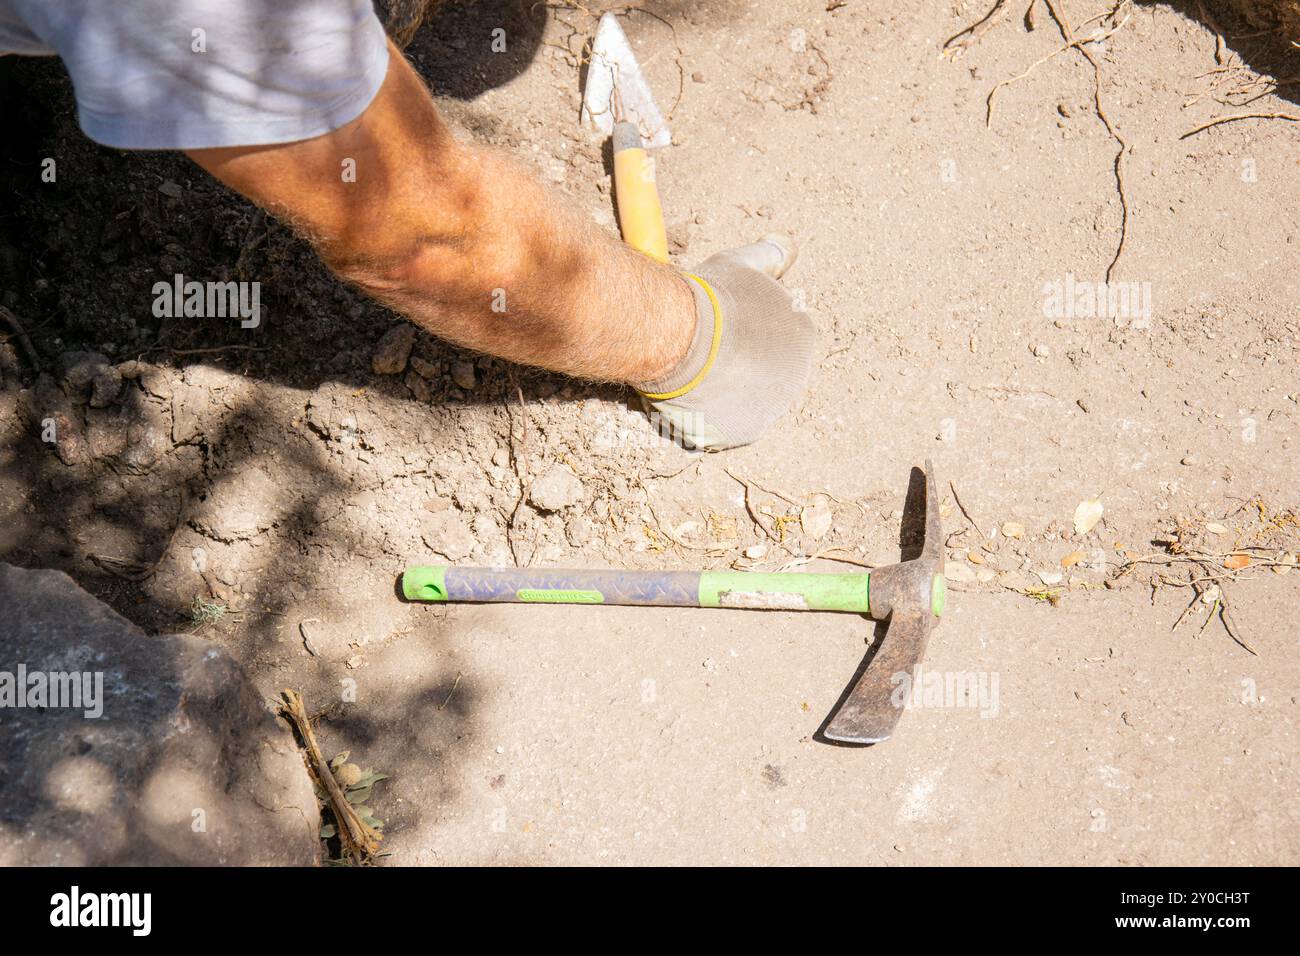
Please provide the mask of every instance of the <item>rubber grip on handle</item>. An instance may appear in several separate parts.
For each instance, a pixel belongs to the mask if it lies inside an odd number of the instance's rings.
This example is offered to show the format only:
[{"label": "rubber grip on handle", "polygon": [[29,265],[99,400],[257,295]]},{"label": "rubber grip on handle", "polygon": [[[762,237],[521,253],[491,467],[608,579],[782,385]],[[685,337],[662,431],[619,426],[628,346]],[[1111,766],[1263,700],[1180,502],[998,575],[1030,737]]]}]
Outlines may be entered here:
[{"label": "rubber grip on handle", "polygon": [[431,566],[416,566],[405,569],[401,589],[408,600],[507,603],[547,603],[698,607],[701,572],[632,572],[612,570],[533,569]]}]

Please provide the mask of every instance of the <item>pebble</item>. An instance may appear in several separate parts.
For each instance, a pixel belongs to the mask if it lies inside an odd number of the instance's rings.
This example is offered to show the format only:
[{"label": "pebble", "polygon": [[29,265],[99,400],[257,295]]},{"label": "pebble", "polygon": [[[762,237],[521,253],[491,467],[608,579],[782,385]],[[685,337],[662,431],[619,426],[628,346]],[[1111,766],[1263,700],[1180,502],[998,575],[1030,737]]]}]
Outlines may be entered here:
[{"label": "pebble", "polygon": [[438,365],[418,356],[412,356],[409,360],[412,370],[419,375],[427,380],[433,381],[437,379],[439,374],[439,369]]},{"label": "pebble", "polygon": [[433,398],[433,391],[428,381],[413,371],[406,373],[404,381],[408,389],[416,400],[422,403],[431,403]]},{"label": "pebble", "polygon": [[477,384],[476,370],[472,362],[461,360],[452,362],[451,371],[451,378],[456,385],[467,391],[473,390]]},{"label": "pebble", "polygon": [[574,514],[565,523],[565,535],[570,545],[575,548],[581,548],[587,545],[591,538],[592,524],[582,515]]},{"label": "pebble", "polygon": [[556,464],[532,484],[529,493],[529,500],[532,505],[542,511],[558,511],[577,503],[582,499],[584,489],[581,482],[565,464]]},{"label": "pebble", "polygon": [[373,371],[377,374],[395,375],[404,372],[414,344],[416,333],[415,326],[402,322],[383,335],[377,344],[371,362]]},{"label": "pebble", "polygon": [[964,563],[953,561],[949,561],[945,563],[944,575],[947,580],[951,582],[961,583],[974,581],[976,577],[974,570]]}]

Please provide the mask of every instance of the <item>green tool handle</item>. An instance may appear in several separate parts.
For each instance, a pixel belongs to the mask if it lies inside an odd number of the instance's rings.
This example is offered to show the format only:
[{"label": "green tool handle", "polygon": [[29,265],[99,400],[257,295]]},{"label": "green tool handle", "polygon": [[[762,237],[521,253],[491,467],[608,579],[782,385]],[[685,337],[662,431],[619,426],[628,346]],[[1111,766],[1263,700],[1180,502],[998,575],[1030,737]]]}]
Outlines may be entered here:
[{"label": "green tool handle", "polygon": [[593,604],[839,611],[869,614],[869,574],[864,572],[840,574],[768,573],[725,571],[655,572],[596,570],[468,568],[440,565],[408,567],[402,576],[402,592],[409,601]]}]

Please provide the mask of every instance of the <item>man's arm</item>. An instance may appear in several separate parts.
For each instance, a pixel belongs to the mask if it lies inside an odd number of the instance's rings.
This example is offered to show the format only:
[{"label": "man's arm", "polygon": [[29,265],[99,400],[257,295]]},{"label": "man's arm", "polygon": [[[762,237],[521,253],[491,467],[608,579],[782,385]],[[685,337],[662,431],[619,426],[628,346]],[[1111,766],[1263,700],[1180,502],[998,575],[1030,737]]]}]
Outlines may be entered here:
[{"label": "man's arm", "polygon": [[[495,150],[459,142],[441,119],[425,85],[391,44],[389,72],[377,96],[359,117],[325,136],[283,145],[189,150],[188,155],[220,180],[283,219],[311,241],[325,262],[337,273],[434,334],[466,348],[584,378],[647,383],[673,371],[691,346],[697,315],[696,297],[682,276],[630,249],[553,200],[536,180]],[[355,169],[355,182],[344,176],[345,166]]]}]

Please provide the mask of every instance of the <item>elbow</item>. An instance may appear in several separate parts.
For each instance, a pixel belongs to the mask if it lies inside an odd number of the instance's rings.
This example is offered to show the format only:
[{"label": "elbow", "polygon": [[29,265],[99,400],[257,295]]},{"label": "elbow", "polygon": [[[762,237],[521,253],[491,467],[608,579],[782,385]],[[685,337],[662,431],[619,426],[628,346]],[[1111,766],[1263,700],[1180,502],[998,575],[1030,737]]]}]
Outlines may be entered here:
[{"label": "elbow", "polygon": [[382,300],[413,292],[443,298],[458,298],[486,282],[502,285],[518,272],[507,236],[495,235],[490,199],[479,179],[461,180],[425,186],[406,195],[390,195],[382,213],[367,217],[320,251],[327,265],[340,277]]}]

